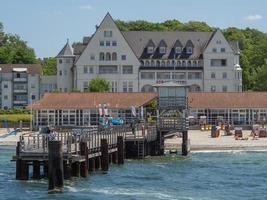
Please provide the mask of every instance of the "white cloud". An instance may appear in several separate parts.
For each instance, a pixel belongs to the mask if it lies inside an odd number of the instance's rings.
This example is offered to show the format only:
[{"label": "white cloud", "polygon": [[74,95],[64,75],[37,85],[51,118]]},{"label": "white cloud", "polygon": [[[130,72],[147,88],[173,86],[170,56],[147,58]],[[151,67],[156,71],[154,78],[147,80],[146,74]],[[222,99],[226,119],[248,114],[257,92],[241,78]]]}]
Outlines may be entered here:
[{"label": "white cloud", "polygon": [[261,20],[263,17],[261,15],[257,14],[253,15],[249,15],[243,18],[246,20],[250,21]]},{"label": "white cloud", "polygon": [[93,9],[94,8],[90,5],[82,5],[84,6],[80,6],[81,11],[82,10],[85,10],[89,11]]}]

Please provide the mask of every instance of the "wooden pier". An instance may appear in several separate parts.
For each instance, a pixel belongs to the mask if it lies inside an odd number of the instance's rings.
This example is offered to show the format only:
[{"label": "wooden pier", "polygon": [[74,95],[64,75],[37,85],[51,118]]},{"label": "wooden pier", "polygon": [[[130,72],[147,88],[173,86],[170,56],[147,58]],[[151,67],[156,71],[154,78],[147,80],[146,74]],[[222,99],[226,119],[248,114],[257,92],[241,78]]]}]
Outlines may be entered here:
[{"label": "wooden pier", "polygon": [[[48,191],[62,191],[64,180],[73,177],[71,176],[82,177],[86,177],[91,173],[96,170],[108,171],[110,164],[123,164],[125,157],[130,158],[142,158],[147,155],[151,155],[149,149],[153,149],[157,138],[156,126],[151,126],[145,127],[137,126],[134,130],[128,126],[117,126],[107,129],[100,130],[96,129],[84,129],[77,133],[77,131],[70,131],[58,132],[51,134],[34,134],[22,136],[17,144],[16,154],[13,158],[13,161],[16,161],[16,180],[28,180],[30,177],[30,171],[32,171],[32,179],[39,179],[44,177],[49,179]],[[131,151],[135,148],[131,146],[132,142],[137,144],[137,155]]]}]

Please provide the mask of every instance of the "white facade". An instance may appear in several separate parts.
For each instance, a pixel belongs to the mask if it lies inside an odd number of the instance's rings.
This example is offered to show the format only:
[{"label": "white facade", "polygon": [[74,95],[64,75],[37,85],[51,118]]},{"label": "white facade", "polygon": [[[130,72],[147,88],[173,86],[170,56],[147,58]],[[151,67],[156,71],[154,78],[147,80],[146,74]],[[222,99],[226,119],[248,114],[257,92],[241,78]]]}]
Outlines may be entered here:
[{"label": "white facade", "polygon": [[188,85],[191,91],[202,91],[227,92],[242,91],[242,70],[239,65],[239,51],[237,43],[230,44],[224,37],[221,31],[217,30],[213,32],[149,32],[143,31],[121,32],[116,25],[111,16],[107,14],[92,37],[85,37],[85,42],[73,48],[67,43],[58,55],[57,70],[57,84],[58,90],[63,92],[74,90],[85,91],[90,80],[97,77],[104,78],[110,82],[110,92],[145,92],[154,91],[153,85],[157,83],[162,83],[171,81]]}]

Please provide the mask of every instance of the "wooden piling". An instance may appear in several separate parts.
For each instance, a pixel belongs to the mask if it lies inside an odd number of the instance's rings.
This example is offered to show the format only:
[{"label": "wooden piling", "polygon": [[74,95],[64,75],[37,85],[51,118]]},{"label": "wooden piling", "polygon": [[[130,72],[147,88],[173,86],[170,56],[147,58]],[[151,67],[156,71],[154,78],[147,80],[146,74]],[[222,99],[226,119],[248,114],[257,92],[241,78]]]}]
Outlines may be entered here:
[{"label": "wooden piling", "polygon": [[90,158],[89,161],[89,169],[88,167],[89,172],[91,172],[95,171],[95,158]]},{"label": "wooden piling", "polygon": [[97,170],[101,168],[101,160],[99,156],[97,157],[95,157],[95,169]]},{"label": "wooden piling", "polygon": [[43,174],[45,178],[48,178],[48,161],[44,161],[43,166]]},{"label": "wooden piling", "polygon": [[72,163],[72,167],[71,165],[72,171],[72,176],[76,177],[80,177],[80,162],[76,162]]},{"label": "wooden piling", "polygon": [[118,159],[118,164],[124,164],[124,143],[123,136],[118,136],[117,139]]},{"label": "wooden piling", "polygon": [[63,156],[62,145],[62,141],[49,141],[48,146],[48,163],[49,161],[48,177],[49,181],[48,182],[49,186],[48,187],[49,192],[51,192],[62,191],[63,189],[64,182],[63,169]]},{"label": "wooden piling", "polygon": [[19,158],[16,162],[16,179],[19,180],[28,180],[29,178],[29,167],[27,163],[28,162],[20,159]]},{"label": "wooden piling", "polygon": [[117,160],[118,154],[118,152],[113,152],[112,155],[112,162],[113,164],[117,164],[118,162],[118,158]]},{"label": "wooden piling", "polygon": [[183,156],[187,156],[188,154],[188,148],[189,150],[188,144],[189,146],[188,137],[188,131],[183,131],[182,134],[183,135],[182,142],[182,154]]},{"label": "wooden piling", "polygon": [[72,175],[72,172],[71,163],[68,162],[70,161],[65,161],[64,160],[63,165],[64,179],[70,179]]},{"label": "wooden piling", "polygon": [[112,153],[110,153],[109,156],[109,164],[113,163],[112,162]]},{"label": "wooden piling", "polygon": [[33,179],[40,179],[41,178],[40,175],[40,162],[38,161],[33,161]]},{"label": "wooden piling", "polygon": [[87,177],[88,175],[88,151],[87,142],[80,142],[80,152],[81,156],[84,156],[85,157],[85,161],[81,163],[80,168],[81,177]]},{"label": "wooden piling", "polygon": [[109,165],[109,159],[108,148],[108,144],[107,139],[101,139],[101,167],[102,171],[108,171]]}]

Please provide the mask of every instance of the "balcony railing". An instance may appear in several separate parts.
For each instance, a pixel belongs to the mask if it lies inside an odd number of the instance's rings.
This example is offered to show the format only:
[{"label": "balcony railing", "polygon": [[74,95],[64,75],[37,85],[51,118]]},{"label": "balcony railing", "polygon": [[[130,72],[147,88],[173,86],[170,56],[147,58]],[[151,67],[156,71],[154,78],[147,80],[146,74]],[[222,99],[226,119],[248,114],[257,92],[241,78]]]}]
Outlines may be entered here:
[{"label": "balcony railing", "polygon": [[20,78],[14,78],[13,81],[16,82],[27,82],[27,78],[22,78],[24,77]]},{"label": "balcony railing", "polygon": [[185,109],[187,106],[187,102],[186,97],[169,96],[167,97],[159,97],[158,100],[158,107],[161,109]]},{"label": "balcony railing", "polygon": [[15,87],[13,92],[16,93],[27,93],[27,89],[15,89]]},{"label": "balcony railing", "polygon": [[16,104],[22,104],[26,105],[28,103],[27,100],[14,100],[13,103]]}]

